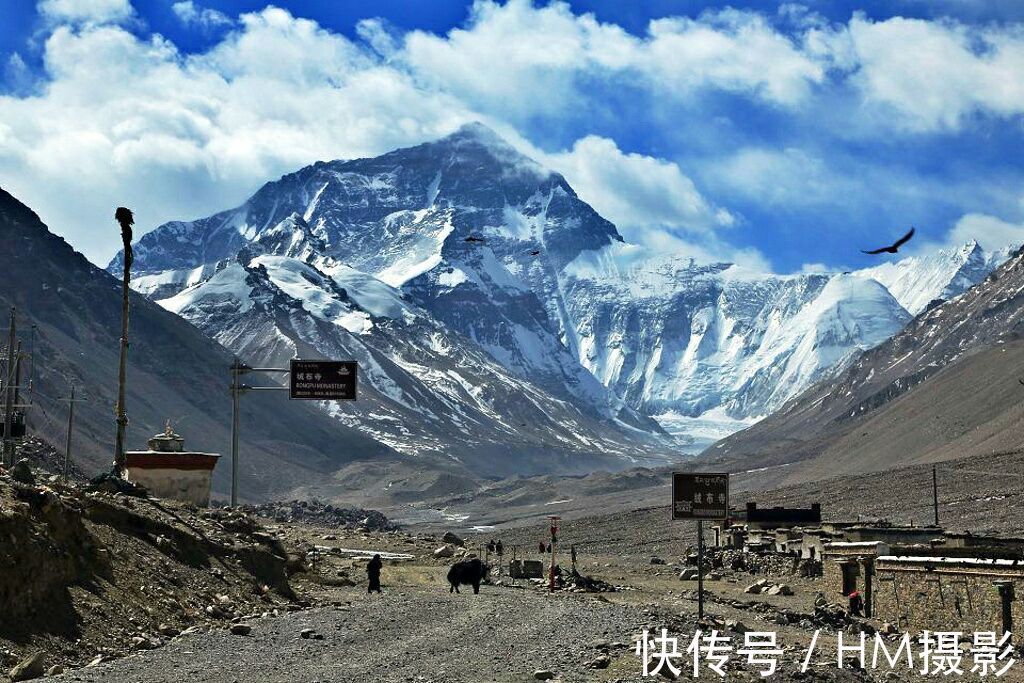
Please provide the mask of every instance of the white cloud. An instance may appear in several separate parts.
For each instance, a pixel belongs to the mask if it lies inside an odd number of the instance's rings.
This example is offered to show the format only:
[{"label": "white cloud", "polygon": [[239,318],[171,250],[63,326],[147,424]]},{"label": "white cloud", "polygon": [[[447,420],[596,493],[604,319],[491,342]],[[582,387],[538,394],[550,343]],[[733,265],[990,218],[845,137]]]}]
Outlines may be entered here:
[{"label": "white cloud", "polygon": [[133,10],[129,0],[40,0],[37,6],[38,12],[45,18],[54,22],[81,23],[103,23],[124,21],[132,17]]},{"label": "white cloud", "polygon": [[503,5],[485,0],[476,1],[467,28],[453,29],[445,37],[414,30],[406,38],[402,59],[410,70],[437,86],[486,107],[516,113],[556,112],[578,106],[589,97],[578,84],[595,80],[620,85],[640,85],[661,97],[684,98],[703,88],[742,93],[777,104],[793,105],[807,96],[812,85],[824,81],[824,69],[814,56],[803,53],[798,45],[770,25],[760,14],[730,10],[704,13],[698,19],[670,18],[651,21],[646,35],[638,38],[614,24],[601,23],[591,14],[575,15],[567,4],[556,2],[537,8],[528,0],[511,0]]},{"label": "white cloud", "polygon": [[43,219],[96,262],[105,263],[117,246],[111,208],[124,204],[135,209],[141,232],[167,220],[205,215],[240,202],[263,182],[319,159],[369,156],[446,134],[479,116],[453,97],[419,88],[407,74],[376,64],[350,41],[277,8],[241,16],[241,26],[204,55],[184,56],[164,38],[141,39],[114,24],[56,28],[45,42],[43,57],[48,79],[35,97],[0,96],[0,184],[41,213]]},{"label": "white cloud", "polygon": [[191,0],[183,0],[172,5],[172,10],[182,23],[188,26],[195,26],[203,30],[213,30],[218,28],[232,25],[232,20],[225,14],[217,10],[200,6]]},{"label": "white cloud", "polygon": [[747,147],[711,163],[706,171],[718,186],[727,187],[730,191],[765,205],[782,206],[800,206],[834,204],[843,197],[852,198],[862,190],[857,180],[847,178],[829,168],[825,160],[805,150],[794,148],[775,149],[759,147]]},{"label": "white cloud", "polygon": [[576,141],[571,151],[543,156],[543,161],[550,167],[562,173],[581,197],[603,215],[628,233],[631,229],[655,227],[683,230],[694,233],[706,233],[723,224],[730,225],[733,217],[726,211],[720,213],[700,193],[690,178],[673,162],[633,153],[623,153],[612,139],[595,136],[589,136]]},{"label": "white cloud", "polygon": [[994,250],[1009,246],[1016,247],[1024,244],[1024,222],[1018,223],[1013,223],[991,215],[976,213],[970,213],[960,218],[951,230],[948,237],[947,243],[956,247],[975,239],[984,248],[988,250]]},{"label": "white cloud", "polygon": [[928,132],[959,129],[971,116],[981,113],[1002,117],[1021,116],[1024,111],[1024,28],[1020,25],[971,27],[951,21],[930,21],[897,17],[877,22],[856,15],[849,23],[847,34],[858,66],[850,79],[879,124],[889,123],[916,132]]},{"label": "white cloud", "polygon": [[762,15],[728,9],[715,13],[705,13],[699,19],[681,18],[659,19],[650,23],[649,35],[641,61],[655,86],[667,86],[677,93],[687,93],[698,87],[712,87],[723,90],[754,94],[777,104],[794,105],[807,97],[811,87],[824,81],[825,71],[821,63],[771,26]]},{"label": "white cloud", "polygon": [[612,139],[588,135],[576,142],[571,150],[554,154],[532,153],[546,165],[563,174],[581,198],[614,223],[627,241],[643,244],[660,253],[668,251],[677,253],[682,258],[693,258],[699,262],[730,261],[765,271],[770,270],[767,259],[755,249],[738,249],[721,239],[722,229],[733,225],[737,220],[727,209],[715,206],[702,195],[694,183],[674,162],[634,153],[623,153]]}]

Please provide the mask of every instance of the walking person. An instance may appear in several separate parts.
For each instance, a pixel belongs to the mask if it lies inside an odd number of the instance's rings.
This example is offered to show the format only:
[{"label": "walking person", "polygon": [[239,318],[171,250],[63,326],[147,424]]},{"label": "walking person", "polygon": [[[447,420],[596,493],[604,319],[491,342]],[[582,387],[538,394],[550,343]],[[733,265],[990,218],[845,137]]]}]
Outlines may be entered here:
[{"label": "walking person", "polygon": [[858,617],[863,617],[863,612],[864,602],[862,597],[858,591],[854,591],[849,594],[849,610],[852,615]]},{"label": "walking person", "polygon": [[383,563],[379,554],[375,554],[368,564],[366,569],[368,577],[368,594],[372,594],[373,592],[382,593],[380,581]]}]

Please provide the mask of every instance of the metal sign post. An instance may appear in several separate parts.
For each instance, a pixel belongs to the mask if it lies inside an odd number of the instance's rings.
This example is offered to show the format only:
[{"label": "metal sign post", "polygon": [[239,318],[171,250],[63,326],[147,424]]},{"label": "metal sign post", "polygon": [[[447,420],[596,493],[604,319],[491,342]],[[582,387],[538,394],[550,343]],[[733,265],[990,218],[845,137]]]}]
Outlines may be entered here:
[{"label": "metal sign post", "polygon": [[[357,361],[291,360],[289,368],[251,367],[243,363],[236,357],[230,369],[231,375],[230,391],[232,398],[231,477],[231,507],[238,505],[238,471],[239,457],[240,399],[243,394],[252,391],[289,391],[289,397],[293,399],[318,400],[356,400]],[[290,375],[289,386],[251,386],[240,382],[241,376],[252,372],[283,373]]]},{"label": "metal sign post", "polygon": [[692,473],[674,472],[672,482],[672,520],[697,520],[698,548],[698,619],[704,619],[704,596],[703,583],[704,561],[704,543],[703,520],[723,521],[728,518],[729,502],[729,475],[725,473]]}]

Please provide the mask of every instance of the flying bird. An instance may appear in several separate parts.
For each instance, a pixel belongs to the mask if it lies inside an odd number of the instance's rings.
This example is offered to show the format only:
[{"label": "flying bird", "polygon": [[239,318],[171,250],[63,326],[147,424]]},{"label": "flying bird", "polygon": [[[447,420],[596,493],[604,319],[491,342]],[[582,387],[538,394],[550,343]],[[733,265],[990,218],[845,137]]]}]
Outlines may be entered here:
[{"label": "flying bird", "polygon": [[464,241],[468,243],[476,242],[481,243],[485,241],[482,237],[471,235],[466,237]]},{"label": "flying bird", "polygon": [[915,228],[911,227],[910,231],[894,243],[892,245],[869,251],[862,250],[862,253],[872,255],[876,255],[884,253],[896,254],[900,246],[901,246],[910,240],[915,233]]},{"label": "flying bird", "polygon": [[530,253],[531,256],[536,256],[540,254],[541,252],[538,250],[534,250],[530,251]]}]

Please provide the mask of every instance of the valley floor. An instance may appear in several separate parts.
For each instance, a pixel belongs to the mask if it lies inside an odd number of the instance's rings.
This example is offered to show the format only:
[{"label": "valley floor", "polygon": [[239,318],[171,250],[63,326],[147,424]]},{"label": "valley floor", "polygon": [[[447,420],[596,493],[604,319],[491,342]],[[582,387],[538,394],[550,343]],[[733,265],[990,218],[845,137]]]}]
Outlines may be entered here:
[{"label": "valley floor", "polygon": [[[862,624],[879,629],[881,623],[840,617],[835,622],[823,621],[814,605],[826,591],[820,579],[724,571],[720,580],[708,582],[707,620],[698,623],[695,582],[678,580],[682,559],[666,554],[666,564],[652,564],[647,549],[620,547],[623,552],[581,551],[580,571],[619,587],[612,593],[549,593],[537,583],[498,578],[500,585],[484,585],[477,596],[468,587],[460,594],[450,594],[444,581],[445,563],[423,553],[427,537],[411,543],[400,535],[338,532],[323,540],[322,530],[288,529],[291,544],[301,537],[328,546],[414,553],[415,560],[385,562],[383,595],[366,595],[361,561],[329,555],[311,571],[297,577],[296,589],[314,605],[311,609],[242,618],[252,633],[235,636],[225,624],[172,640],[166,646],[64,674],[55,680],[97,683],[207,681],[211,683],[302,682],[341,683],[514,683],[535,680],[537,670],[549,671],[556,682],[635,683],[662,678],[645,678],[634,646],[644,628],[657,635],[663,627],[679,641],[681,680],[691,679],[685,650],[696,629],[717,629],[740,648],[743,630],[775,632],[783,652],[772,680],[839,681],[927,680],[908,670],[837,668],[836,633],[843,628],[846,639],[856,638]],[[763,681],[758,668],[734,653],[725,669],[729,681]],[[762,578],[792,586],[794,595],[748,595],[744,587]],[[822,630],[808,672],[799,670],[816,628]],[[1020,663],[1000,680],[1024,680]],[[341,574],[361,582],[354,586],[332,585]],[[700,680],[724,680],[703,665]]]}]

